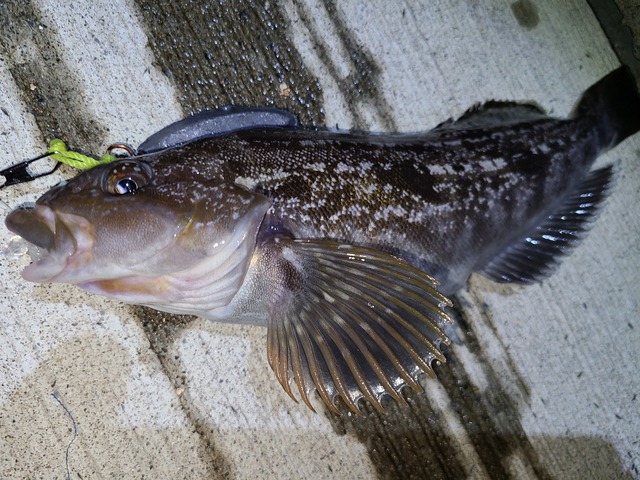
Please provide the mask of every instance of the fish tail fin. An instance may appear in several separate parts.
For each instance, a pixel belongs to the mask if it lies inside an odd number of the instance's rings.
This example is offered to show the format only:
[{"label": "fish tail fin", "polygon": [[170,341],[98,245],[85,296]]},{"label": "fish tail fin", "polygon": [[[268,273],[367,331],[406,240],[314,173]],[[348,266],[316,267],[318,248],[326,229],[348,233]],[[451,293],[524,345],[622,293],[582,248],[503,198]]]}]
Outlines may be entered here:
[{"label": "fish tail fin", "polygon": [[572,117],[578,118],[587,116],[596,117],[600,128],[600,143],[602,151],[608,150],[640,130],[640,95],[637,82],[628,67],[623,66],[609,74],[593,85],[585,92],[574,109]]}]

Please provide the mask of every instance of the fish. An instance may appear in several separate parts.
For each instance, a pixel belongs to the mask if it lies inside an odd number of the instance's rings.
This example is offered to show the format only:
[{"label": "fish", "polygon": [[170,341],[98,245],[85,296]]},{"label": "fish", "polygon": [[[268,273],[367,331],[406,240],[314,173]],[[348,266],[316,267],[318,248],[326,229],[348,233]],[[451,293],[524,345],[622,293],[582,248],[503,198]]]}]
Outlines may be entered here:
[{"label": "fish", "polygon": [[[634,77],[622,66],[588,88],[566,119],[551,118],[534,104],[494,101],[473,107],[458,119],[445,121],[430,131],[405,134],[351,132],[301,127],[286,113],[252,118],[251,109],[217,111],[210,116],[188,118],[152,136],[136,154],[90,169],[44,193],[33,206],[22,206],[8,213],[4,224],[40,252],[21,274],[29,282],[75,284],[86,291],[172,313],[196,315],[214,321],[251,324],[267,327],[267,357],[276,377],[288,395],[312,408],[317,397],[334,413],[360,413],[363,401],[383,412],[386,397],[405,405],[402,389],[421,391],[419,375],[435,376],[433,362],[444,362],[452,317],[450,298],[475,271],[497,282],[528,284],[544,280],[584,236],[612,186],[614,167],[591,168],[597,157],[640,130],[640,96]],[[207,135],[207,124],[213,117],[216,131]]]}]

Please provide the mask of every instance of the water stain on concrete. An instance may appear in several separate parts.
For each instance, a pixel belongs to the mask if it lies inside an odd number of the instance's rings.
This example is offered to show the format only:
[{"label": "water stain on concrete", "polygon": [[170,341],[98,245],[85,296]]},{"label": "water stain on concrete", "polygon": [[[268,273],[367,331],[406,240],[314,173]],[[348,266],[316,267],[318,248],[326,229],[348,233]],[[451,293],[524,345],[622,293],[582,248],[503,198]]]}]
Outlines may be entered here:
[{"label": "water stain on concrete", "polygon": [[273,106],[286,109],[296,114],[303,125],[322,125],[321,92],[317,80],[305,69],[300,56],[286,36],[287,22],[275,1],[269,6],[248,1],[237,0],[219,3],[201,0],[188,2],[154,1],[138,0],[137,5],[146,28],[149,44],[158,66],[173,82],[178,93],[178,98],[186,113],[194,113],[202,110],[231,104],[249,106]]},{"label": "water stain on concrete", "polygon": [[534,29],[538,24],[540,20],[536,5],[530,0],[519,0],[511,4],[511,10],[519,25],[528,30]]},{"label": "water stain on concrete", "polygon": [[358,130],[367,130],[368,124],[363,111],[369,109],[375,112],[387,132],[396,131],[397,127],[392,115],[391,108],[381,90],[381,69],[376,63],[374,54],[358,42],[354,34],[348,27],[347,22],[334,0],[323,0],[321,3],[329,20],[332,24],[341,50],[346,52],[346,57],[339,60],[347,65],[348,75],[340,74],[336,59],[332,58],[331,54],[321,31],[317,27],[312,13],[307,10],[301,2],[294,2],[294,7],[298,16],[311,36],[314,50],[331,76],[345,100],[350,113],[353,118],[353,129]]},{"label": "water stain on concrete", "polygon": [[599,22],[613,49],[621,63],[628,66],[637,78],[640,78],[640,9],[636,0],[588,0],[589,5],[594,12]]},{"label": "water stain on concrete", "polygon": [[[188,381],[182,372],[180,359],[170,355],[170,346],[174,344],[179,336],[197,317],[182,315],[172,315],[145,307],[133,306],[132,311],[140,321],[150,343],[151,350],[155,352],[165,373],[177,391],[184,390]],[[215,439],[207,425],[201,419],[197,408],[193,407],[186,396],[178,395],[183,411],[193,426],[199,438],[199,457],[207,459],[216,478],[233,478],[233,470],[224,454],[220,453],[215,444]]]},{"label": "water stain on concrete", "polygon": [[7,2],[0,6],[0,54],[7,63],[8,68],[22,96],[24,102],[28,107],[45,139],[59,138],[75,147],[80,146],[88,151],[97,151],[105,129],[90,113],[84,111],[81,107],[85,104],[83,90],[68,67],[60,58],[60,47],[57,43],[55,27],[43,20],[33,2],[29,1]]}]

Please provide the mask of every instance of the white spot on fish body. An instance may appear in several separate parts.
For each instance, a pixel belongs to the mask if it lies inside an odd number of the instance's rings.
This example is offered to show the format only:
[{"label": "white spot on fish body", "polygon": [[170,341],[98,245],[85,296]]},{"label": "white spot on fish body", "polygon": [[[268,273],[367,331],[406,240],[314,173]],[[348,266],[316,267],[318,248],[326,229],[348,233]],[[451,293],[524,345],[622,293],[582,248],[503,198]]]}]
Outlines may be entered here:
[{"label": "white spot on fish body", "polygon": [[433,175],[443,175],[447,174],[447,171],[444,165],[430,165],[432,164],[428,165],[429,172]]},{"label": "white spot on fish body", "polygon": [[294,266],[298,271],[302,271],[302,266],[300,262],[298,257],[294,254],[290,247],[284,247],[281,252],[284,259],[286,260]]},{"label": "white spot on fish body", "polygon": [[396,206],[388,205],[383,209],[375,212],[373,216],[374,220],[379,221],[379,220],[388,221],[390,216],[400,217],[405,216],[407,212],[404,207],[400,206]]},{"label": "white spot on fish body", "polygon": [[355,204],[356,205],[351,205],[348,209],[348,213],[355,217],[358,217],[364,215],[368,215],[370,212],[369,208],[363,205]]},{"label": "white spot on fish body", "polygon": [[372,167],[372,163],[368,161],[364,161],[359,164],[358,165],[358,173],[363,174],[367,173],[371,168]]},{"label": "white spot on fish body", "polygon": [[424,215],[422,210],[411,210],[408,215],[407,220],[411,223],[422,223],[423,221]]},{"label": "white spot on fish body", "polygon": [[364,193],[368,195],[370,195],[374,193],[376,189],[377,188],[375,184],[369,184],[364,187]]},{"label": "white spot on fish body", "polygon": [[480,160],[479,164],[482,169],[487,172],[499,170],[504,168],[508,165],[504,158],[494,158],[492,159],[486,159]]},{"label": "white spot on fish body", "polygon": [[463,167],[462,172],[456,171],[451,164],[443,164],[441,165],[428,165],[429,172],[434,175],[459,175],[462,173],[469,173],[471,170],[471,165],[467,164],[459,165]]},{"label": "white spot on fish body", "polygon": [[551,149],[546,143],[543,143],[538,146],[538,147],[540,151],[544,154],[550,153]]},{"label": "white spot on fish body", "polygon": [[321,162],[315,162],[313,163],[308,163],[303,165],[302,168],[306,170],[310,170],[318,172],[324,172],[325,170],[325,163]]},{"label": "white spot on fish body", "polygon": [[339,174],[344,173],[353,173],[355,170],[353,166],[348,165],[343,162],[339,162],[336,166],[335,169],[335,173]]},{"label": "white spot on fish body", "polygon": [[272,181],[277,180],[281,180],[285,179],[289,177],[289,172],[281,171],[277,171],[269,174],[263,174],[256,177],[245,177],[239,176],[235,178],[234,183],[245,187],[251,190],[255,188],[258,184]]}]

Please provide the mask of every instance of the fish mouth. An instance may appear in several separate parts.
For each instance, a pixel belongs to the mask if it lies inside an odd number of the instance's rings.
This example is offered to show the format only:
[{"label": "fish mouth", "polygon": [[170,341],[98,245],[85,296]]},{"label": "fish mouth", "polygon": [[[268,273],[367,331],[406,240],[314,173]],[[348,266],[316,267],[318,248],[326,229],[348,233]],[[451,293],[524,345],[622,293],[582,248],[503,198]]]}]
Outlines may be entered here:
[{"label": "fish mouth", "polygon": [[61,281],[69,281],[61,278],[63,273],[73,264],[72,260],[77,257],[82,243],[79,239],[87,236],[77,234],[89,224],[86,219],[70,214],[57,213],[49,207],[44,205],[37,205],[33,207],[22,207],[11,211],[5,220],[7,228],[21,237],[34,247],[28,249],[33,262],[23,270],[22,275],[26,280],[39,283]]}]

